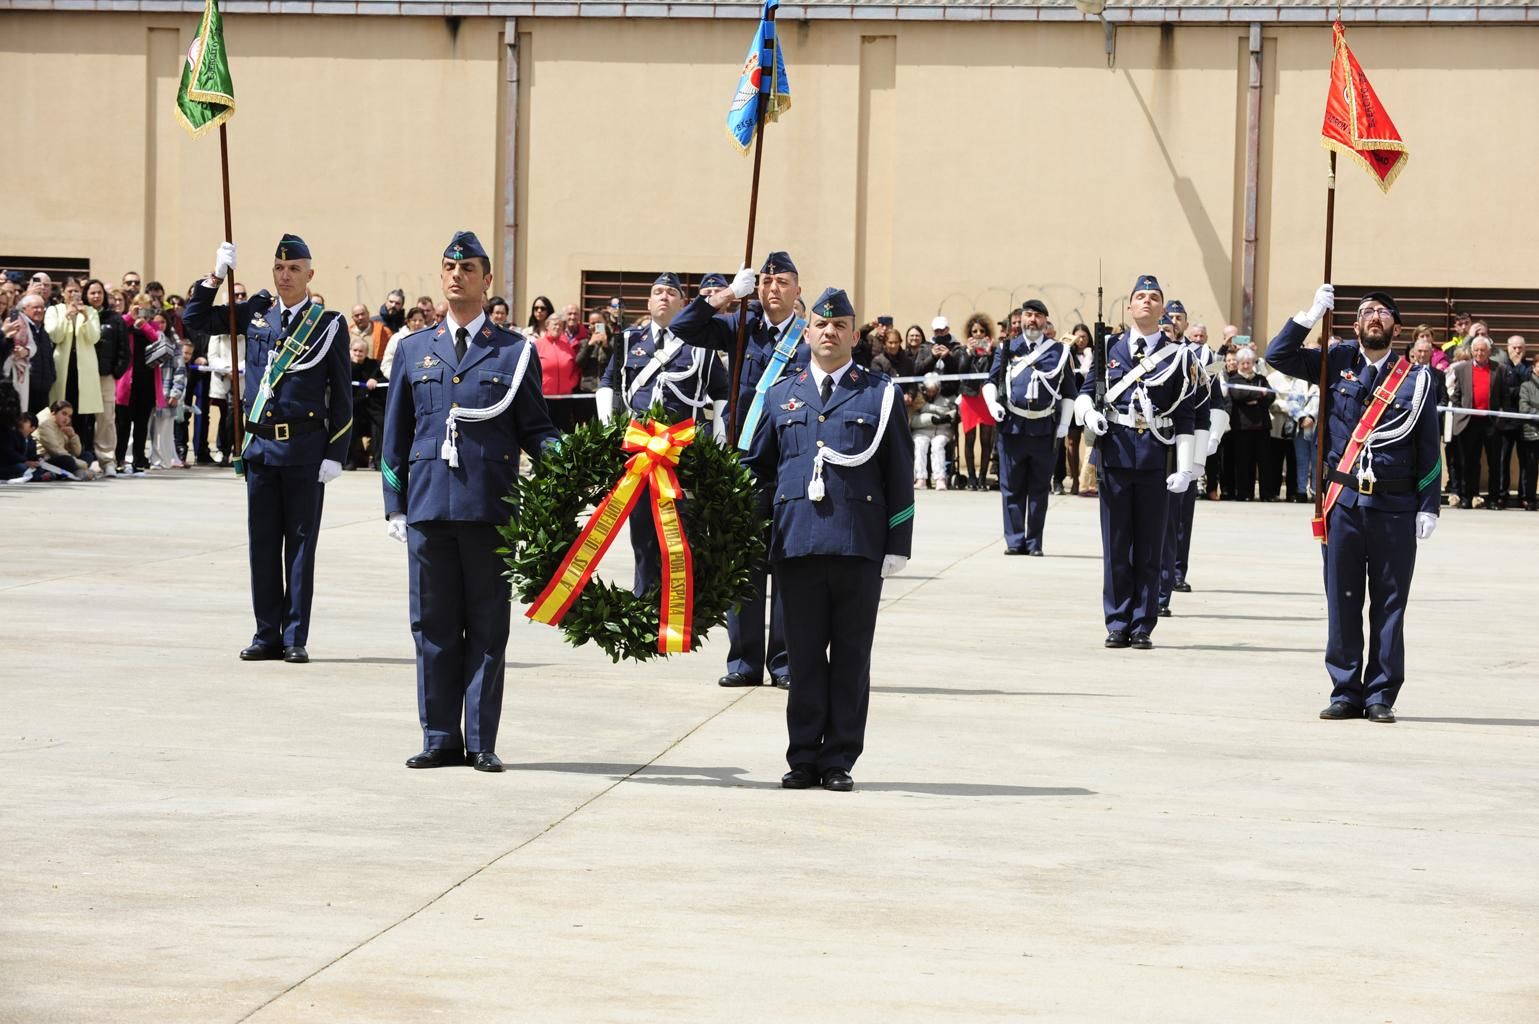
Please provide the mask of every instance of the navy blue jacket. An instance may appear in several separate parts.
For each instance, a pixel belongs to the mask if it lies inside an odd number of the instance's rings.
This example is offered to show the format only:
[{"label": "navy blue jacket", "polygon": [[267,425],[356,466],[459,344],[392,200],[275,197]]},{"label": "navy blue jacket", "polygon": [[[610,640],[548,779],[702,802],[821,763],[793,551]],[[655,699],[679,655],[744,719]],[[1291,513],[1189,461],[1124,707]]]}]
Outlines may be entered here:
[{"label": "navy blue jacket", "polygon": [[[1403,439],[1372,450],[1372,469],[1376,480],[1374,493],[1364,495],[1344,485],[1337,500],[1347,508],[1355,505],[1395,512],[1416,511],[1438,514],[1441,504],[1441,458],[1434,372],[1425,366],[1414,366],[1401,384],[1380,421],[1378,435],[1383,436],[1414,414],[1415,423]],[[1323,420],[1327,433],[1327,472],[1336,469],[1347,442],[1371,400],[1372,392],[1360,379],[1370,363],[1356,343],[1342,343],[1329,350],[1326,367],[1328,393],[1320,398],[1328,408]],[[1320,351],[1302,346],[1311,331],[1290,318],[1270,343],[1265,357],[1270,366],[1292,377],[1315,383],[1320,379]],[[1391,355],[1384,363],[1383,372],[1387,374],[1401,356]],[[1414,400],[1419,386],[1424,397],[1418,409]]]},{"label": "navy blue jacket", "polygon": [[[395,355],[386,407],[380,463],[386,516],[404,513],[408,522],[449,521],[501,524],[507,522],[511,509],[502,499],[509,494],[518,471],[520,449],[534,457],[560,434],[551,422],[543,395],[540,359],[530,343],[515,332],[486,322],[469,342],[463,363],[456,358],[454,342],[445,325],[421,330],[402,339]],[[452,467],[441,455],[450,407],[485,408],[501,401],[512,384],[520,355],[527,346],[530,359],[512,402],[501,415],[482,421],[458,420],[458,467]]]},{"label": "navy blue jacket", "polygon": [[[722,360],[712,352],[685,344],[637,390],[627,403],[626,393],[632,382],[654,359],[656,352],[653,326],[627,329],[615,346],[601,378],[600,386],[613,389],[622,404],[627,404],[632,414],[639,415],[648,411],[660,397],[671,423],[694,417],[703,426],[704,420],[703,409],[709,409],[711,401],[727,399],[730,386]],[[691,401],[702,400],[706,405],[698,408],[679,398],[680,392]],[[690,373],[691,363],[698,358],[700,363],[699,371]],[[686,375],[659,385],[666,377]]]},{"label": "navy blue jacket", "polygon": [[[739,314],[736,309],[726,314],[718,314],[705,298],[696,296],[675,318],[669,326],[670,331],[689,344],[728,353],[729,380],[740,379],[737,403],[737,416],[745,416],[753,397],[755,388],[768,365],[774,351],[774,342],[769,335],[775,325],[766,323],[763,309],[756,302],[749,305],[743,371],[740,378],[736,377],[737,368],[731,364],[735,357]],[[810,347],[802,340],[781,376],[782,380],[789,378],[798,370],[811,364]]]},{"label": "navy blue jacket", "polygon": [[[1134,412],[1133,397],[1140,387],[1154,380],[1162,380],[1160,384],[1149,384],[1148,391],[1154,414],[1172,419],[1171,427],[1159,429],[1167,438],[1194,433],[1197,425],[1195,412],[1200,390],[1196,385],[1197,368],[1192,364],[1190,349],[1181,342],[1182,351],[1170,357],[1122,394],[1116,402],[1117,409]],[[1111,468],[1166,471],[1170,446],[1158,439],[1152,429],[1141,429],[1110,422],[1107,434],[1097,441],[1099,466]],[[1107,365],[1107,390],[1114,388],[1134,364],[1127,332],[1108,342]],[[1175,343],[1162,335],[1145,355],[1153,355]],[[1095,382],[1093,372],[1082,385],[1081,394],[1094,396]]]},{"label": "navy blue jacket", "polygon": [[[885,376],[851,365],[836,388],[826,409],[809,370],[783,379],[768,391],[763,418],[745,461],[771,505],[772,524],[771,561],[814,555],[855,556],[880,562],[885,554],[910,555],[914,515],[913,444],[901,391]],[[876,439],[884,393],[893,392],[893,405],[881,443],[870,459],[858,467],[842,467],[826,461],[823,468],[824,497],[815,503],[806,496],[816,452],[824,444],[848,456],[862,452]]]},{"label": "navy blue jacket", "polygon": [[[287,441],[251,436],[244,459],[274,466],[318,465],[322,460],[346,461],[352,425],[352,394],[349,349],[350,334],[344,317],[336,311],[326,311],[309,337],[305,353],[295,360],[296,365],[318,351],[328,333],[333,331],[329,349],[319,363],[300,372],[287,371],[279,379],[260,421],[267,426],[324,420],[325,429],[291,436]],[[277,304],[265,290],[236,305],[237,333],[245,335],[245,368],[241,380],[242,405],[248,421],[269,362],[283,339],[278,316],[265,316]],[[211,304],[218,290],[201,281],[193,289],[182,315],[185,327],[209,335],[228,332],[228,306]],[[307,299],[298,312],[302,317],[311,305]]]},{"label": "navy blue jacket", "polygon": [[[997,428],[1000,434],[1034,437],[1054,437],[1058,423],[1060,399],[1073,401],[1077,391],[1072,358],[1068,344],[1043,338],[1033,347],[1023,336],[1005,340],[994,348],[989,370],[990,380],[998,388],[1001,404],[1007,404],[1007,415]],[[1029,368],[1022,370],[1011,383],[1006,381],[1007,361],[1022,358],[1043,345],[1052,347]],[[1049,414],[1036,418],[1026,418],[1009,409],[1008,404],[1033,411],[1047,410]],[[1039,378],[1036,398],[1027,400],[1027,392],[1033,377]]]}]

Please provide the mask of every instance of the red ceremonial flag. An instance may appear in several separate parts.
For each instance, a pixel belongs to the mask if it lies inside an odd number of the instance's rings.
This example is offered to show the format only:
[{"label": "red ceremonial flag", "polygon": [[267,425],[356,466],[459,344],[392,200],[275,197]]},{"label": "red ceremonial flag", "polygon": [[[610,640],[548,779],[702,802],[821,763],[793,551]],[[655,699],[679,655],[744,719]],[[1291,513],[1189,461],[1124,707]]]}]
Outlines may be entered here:
[{"label": "red ceremonial flag", "polygon": [[1322,131],[1322,144],[1327,148],[1355,158],[1371,174],[1384,192],[1388,191],[1408,159],[1408,150],[1348,45],[1340,20],[1334,23],[1334,56]]}]

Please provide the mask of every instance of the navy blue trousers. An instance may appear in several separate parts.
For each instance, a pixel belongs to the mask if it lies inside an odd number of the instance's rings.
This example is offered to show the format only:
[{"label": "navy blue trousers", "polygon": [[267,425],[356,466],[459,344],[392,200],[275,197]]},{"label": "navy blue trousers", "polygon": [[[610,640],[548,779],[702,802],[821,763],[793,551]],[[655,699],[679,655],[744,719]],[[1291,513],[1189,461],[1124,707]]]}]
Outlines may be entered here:
[{"label": "navy blue trousers", "polygon": [[822,773],[834,768],[850,771],[863,750],[870,691],[870,660],[882,585],[879,562],[851,556],[810,556],[783,560],[773,564],[776,592],[784,595],[791,682],[786,710],[789,741],[786,757],[790,767],[812,766]]},{"label": "navy blue trousers", "polygon": [[1195,480],[1184,493],[1177,494],[1168,492],[1169,507],[1161,565],[1160,588],[1160,604],[1169,605],[1174,586],[1185,581],[1188,566],[1198,487]]},{"label": "navy blue trousers", "polygon": [[[1328,521],[1328,542],[1323,549],[1325,587],[1328,609],[1328,633],[1325,663],[1333,688],[1330,700],[1361,708],[1375,704],[1393,705],[1404,680],[1404,618],[1416,558],[1415,511],[1392,512],[1355,506],[1348,508],[1339,503],[1333,506]],[[1366,662],[1364,658],[1363,604],[1366,596],[1370,615]]]},{"label": "navy blue trousers", "polygon": [[1055,460],[1053,435],[1033,436],[999,433],[997,445],[1005,541],[1008,550],[1042,551],[1042,542]]},{"label": "navy blue trousers", "polygon": [[1103,608],[1108,632],[1152,632],[1157,624],[1161,560],[1170,505],[1165,473],[1157,470],[1137,470],[1099,467],[1099,498],[1103,553]]},{"label": "navy blue trousers", "polygon": [[[737,609],[728,613],[726,622],[729,642],[727,671],[762,681],[767,666],[772,676],[786,675],[790,671],[786,643],[780,586],[776,585],[772,597],[766,601],[770,574],[768,563],[752,568],[754,591]],[[770,607],[768,641],[766,648],[765,611],[767,602]]]},{"label": "navy blue trousers", "polygon": [[314,584],[315,555],[321,523],[324,488],[318,481],[319,465],[271,466],[261,462],[245,461],[244,470],[248,499],[248,532],[251,591],[256,627],[253,643],[268,646],[303,646],[307,643]]},{"label": "navy blue trousers", "polygon": [[506,647],[510,629],[511,588],[496,550],[503,542],[494,525],[468,522],[425,522],[408,527],[411,628],[417,651],[417,695],[425,748],[494,752],[503,700]]}]

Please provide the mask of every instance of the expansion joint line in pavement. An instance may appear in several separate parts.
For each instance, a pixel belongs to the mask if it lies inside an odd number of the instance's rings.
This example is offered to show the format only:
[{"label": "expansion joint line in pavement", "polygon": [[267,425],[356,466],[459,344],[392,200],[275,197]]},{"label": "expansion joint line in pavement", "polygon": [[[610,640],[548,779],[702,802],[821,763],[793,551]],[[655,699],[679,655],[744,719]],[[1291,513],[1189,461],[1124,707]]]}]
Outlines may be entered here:
[{"label": "expansion joint line in pavement", "polygon": [[735,697],[671,742],[651,759],[605,787],[533,835],[478,867],[399,919],[385,926],[269,998],[238,1019],[237,1024],[251,1019],[266,1008],[382,936],[426,911],[448,895],[494,866],[545,836],[611,792],[617,787],[652,766],[700,730],[744,700],[754,689],[743,690]]}]

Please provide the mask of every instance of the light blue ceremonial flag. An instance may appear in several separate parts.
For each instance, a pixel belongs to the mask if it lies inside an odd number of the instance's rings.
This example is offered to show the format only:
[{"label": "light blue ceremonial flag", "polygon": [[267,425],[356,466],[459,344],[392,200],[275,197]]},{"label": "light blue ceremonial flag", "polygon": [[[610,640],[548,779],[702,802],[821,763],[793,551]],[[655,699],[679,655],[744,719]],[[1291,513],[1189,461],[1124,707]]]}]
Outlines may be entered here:
[{"label": "light blue ceremonial flag", "polygon": [[[726,121],[727,132],[740,151],[746,151],[752,143],[757,129],[761,94],[763,98],[762,106],[767,121],[775,121],[783,111],[792,106],[783,53],[778,40],[775,21],[779,0],[767,0],[753,40],[749,48],[737,88]],[[765,68],[773,68],[773,74],[765,74]]]}]

